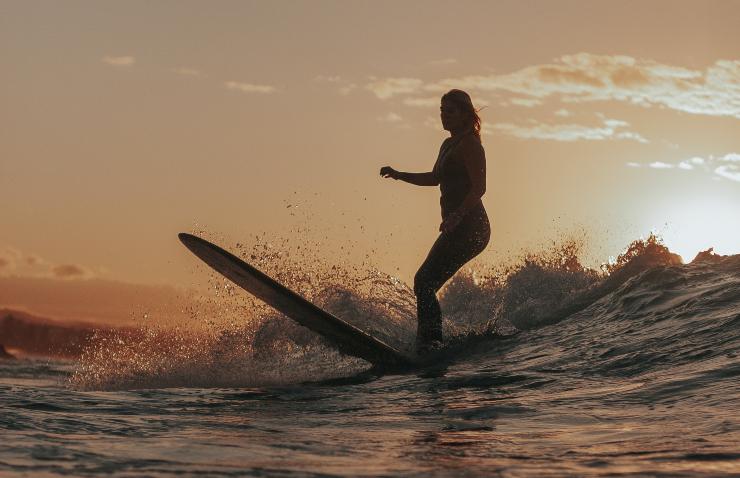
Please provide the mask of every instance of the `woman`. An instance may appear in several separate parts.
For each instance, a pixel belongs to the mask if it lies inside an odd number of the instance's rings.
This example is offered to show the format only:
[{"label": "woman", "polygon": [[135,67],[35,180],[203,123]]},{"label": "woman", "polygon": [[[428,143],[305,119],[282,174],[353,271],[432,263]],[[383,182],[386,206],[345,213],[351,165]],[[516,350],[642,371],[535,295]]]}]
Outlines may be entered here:
[{"label": "woman", "polygon": [[442,97],[440,110],[443,129],[449,131],[451,136],[442,143],[438,157],[432,171],[419,173],[399,172],[388,166],[381,168],[380,175],[420,186],[440,186],[442,222],[439,228],[441,232],[414,278],[414,290],[417,300],[418,327],[416,344],[418,353],[425,353],[441,346],[443,338],[441,312],[436,293],[462,266],[485,249],[490,237],[490,226],[481,198],[485,192],[486,159],[480,138],[481,121],[469,95],[462,90],[452,89]]}]

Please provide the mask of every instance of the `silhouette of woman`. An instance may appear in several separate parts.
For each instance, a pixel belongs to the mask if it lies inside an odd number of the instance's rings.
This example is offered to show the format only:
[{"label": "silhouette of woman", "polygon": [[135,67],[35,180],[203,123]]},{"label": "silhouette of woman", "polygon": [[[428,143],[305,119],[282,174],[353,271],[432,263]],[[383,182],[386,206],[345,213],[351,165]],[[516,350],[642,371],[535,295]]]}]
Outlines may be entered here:
[{"label": "silhouette of woman", "polygon": [[490,226],[481,198],[485,192],[486,159],[480,138],[481,121],[469,95],[462,90],[452,89],[441,98],[440,116],[443,128],[452,134],[441,145],[438,157],[432,171],[419,173],[399,172],[388,166],[381,168],[379,175],[419,186],[440,186],[442,223],[439,228],[441,232],[414,278],[414,290],[417,300],[417,313],[418,319],[416,345],[418,353],[425,353],[440,346],[443,339],[441,312],[436,293],[462,266],[485,249],[490,239]]}]

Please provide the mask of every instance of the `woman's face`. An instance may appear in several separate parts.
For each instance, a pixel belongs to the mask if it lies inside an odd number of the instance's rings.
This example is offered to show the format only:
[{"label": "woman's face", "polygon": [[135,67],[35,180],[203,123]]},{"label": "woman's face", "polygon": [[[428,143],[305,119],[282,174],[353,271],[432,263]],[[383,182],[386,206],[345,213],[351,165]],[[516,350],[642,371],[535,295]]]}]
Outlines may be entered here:
[{"label": "woman's face", "polygon": [[453,102],[443,100],[441,103],[440,112],[440,116],[443,128],[443,129],[451,132],[461,130],[464,126],[464,118],[461,109]]}]

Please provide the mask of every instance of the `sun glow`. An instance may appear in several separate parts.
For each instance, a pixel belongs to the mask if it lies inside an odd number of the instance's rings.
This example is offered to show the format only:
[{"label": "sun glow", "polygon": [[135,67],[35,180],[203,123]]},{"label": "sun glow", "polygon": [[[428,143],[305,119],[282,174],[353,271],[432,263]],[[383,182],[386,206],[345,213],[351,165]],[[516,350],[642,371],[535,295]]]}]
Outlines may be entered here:
[{"label": "sun glow", "polygon": [[725,255],[740,253],[740,209],[737,204],[731,204],[731,201],[712,198],[681,205],[680,210],[674,210],[666,224],[653,230],[662,237],[665,244],[671,251],[680,255],[686,263],[691,261],[698,252],[713,248],[715,253]]}]

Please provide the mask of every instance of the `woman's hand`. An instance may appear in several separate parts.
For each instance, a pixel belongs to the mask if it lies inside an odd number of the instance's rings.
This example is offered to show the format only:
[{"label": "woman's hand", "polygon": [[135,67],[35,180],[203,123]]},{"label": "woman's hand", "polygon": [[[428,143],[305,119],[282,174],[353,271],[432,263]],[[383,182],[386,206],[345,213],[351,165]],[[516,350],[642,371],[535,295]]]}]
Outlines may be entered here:
[{"label": "woman's hand", "polygon": [[454,230],[461,222],[462,218],[458,213],[455,212],[450,214],[444,219],[439,228],[442,233],[448,234]]},{"label": "woman's hand", "polygon": [[399,172],[393,169],[393,168],[389,166],[385,166],[380,169],[380,175],[385,178],[391,178],[395,180],[399,179]]}]

